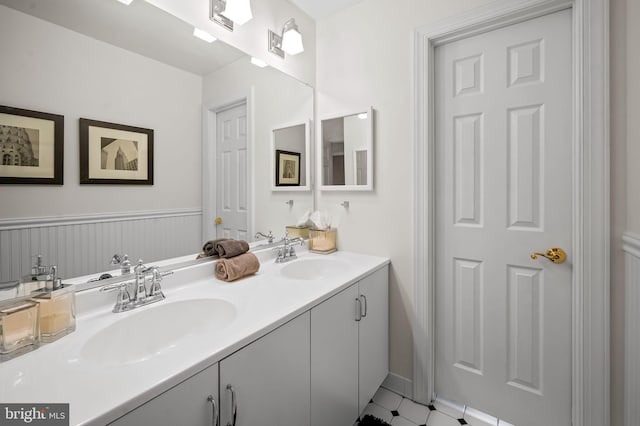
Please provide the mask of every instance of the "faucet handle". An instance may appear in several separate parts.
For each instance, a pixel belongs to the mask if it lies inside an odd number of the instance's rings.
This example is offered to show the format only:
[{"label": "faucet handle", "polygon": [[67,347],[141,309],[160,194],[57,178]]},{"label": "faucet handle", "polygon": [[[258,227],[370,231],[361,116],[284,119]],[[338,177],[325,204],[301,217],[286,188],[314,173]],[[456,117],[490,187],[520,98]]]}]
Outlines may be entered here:
[{"label": "faucet handle", "polygon": [[110,262],[112,265],[120,265],[121,269],[121,275],[125,275],[131,273],[131,263],[127,254],[120,255],[117,253],[112,256],[112,258]]},{"label": "faucet handle", "polygon": [[100,292],[119,290],[116,302],[112,311],[112,312],[117,313],[122,312],[128,310],[128,306],[131,302],[131,298],[127,288],[129,281],[124,281],[119,283],[111,284],[106,285],[100,288]]},{"label": "faucet handle", "polygon": [[171,271],[163,273],[160,272],[159,267],[155,266],[149,268],[152,273],[152,283],[149,290],[149,297],[154,296],[158,298],[164,299],[165,297],[162,291],[161,283],[163,276],[170,275],[174,273]]},{"label": "faucet handle", "polygon": [[107,292],[117,290],[124,288],[126,289],[127,287],[131,282],[131,280],[127,280],[129,281],[124,281],[106,285],[101,287],[99,291],[102,292]]}]

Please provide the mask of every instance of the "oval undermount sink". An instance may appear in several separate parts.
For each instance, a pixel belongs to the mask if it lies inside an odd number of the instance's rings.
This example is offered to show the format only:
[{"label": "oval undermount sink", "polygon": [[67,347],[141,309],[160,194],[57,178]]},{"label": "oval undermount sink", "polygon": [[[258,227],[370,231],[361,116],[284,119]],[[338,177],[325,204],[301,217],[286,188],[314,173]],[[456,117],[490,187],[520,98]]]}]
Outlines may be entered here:
[{"label": "oval undermount sink", "polygon": [[111,324],[93,335],[84,345],[79,358],[106,366],[117,366],[144,361],[169,351],[183,341],[190,338],[211,338],[215,332],[229,325],[236,316],[236,308],[229,302],[218,299],[196,299],[167,303],[166,300],[150,306],[139,312],[132,311],[130,315]]},{"label": "oval undermount sink", "polygon": [[321,258],[314,258],[312,259],[304,259],[294,260],[282,267],[280,274],[287,278],[297,280],[316,280],[330,277],[334,277],[342,273],[350,267],[347,263],[337,259]]}]

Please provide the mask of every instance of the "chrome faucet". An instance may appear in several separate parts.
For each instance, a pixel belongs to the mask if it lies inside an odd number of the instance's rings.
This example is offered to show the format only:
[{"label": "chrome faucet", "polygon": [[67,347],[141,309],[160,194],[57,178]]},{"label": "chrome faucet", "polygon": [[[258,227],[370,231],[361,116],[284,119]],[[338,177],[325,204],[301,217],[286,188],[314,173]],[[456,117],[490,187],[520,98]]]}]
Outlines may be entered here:
[{"label": "chrome faucet", "polygon": [[257,232],[254,237],[256,239],[260,237],[266,238],[268,244],[273,244],[274,240],[274,237],[271,230],[267,233],[269,234],[265,234],[261,232]]},{"label": "chrome faucet", "polygon": [[[159,270],[159,267],[153,265],[150,269],[152,273],[152,283],[149,289],[148,297],[155,298],[163,299],[166,297],[162,291],[160,283],[161,283],[163,275]],[[172,272],[163,274],[166,275],[171,274]]]},{"label": "chrome faucet", "polygon": [[291,260],[297,259],[297,255],[294,247],[298,242],[301,247],[304,243],[304,239],[300,237],[290,238],[288,236],[288,232],[286,232],[282,240],[282,247],[278,249],[278,252],[275,261],[277,263],[283,263],[287,262]]},{"label": "chrome faucet", "polygon": [[126,275],[131,273],[131,262],[130,262],[127,254],[122,255],[116,254],[113,255],[113,256],[110,263],[113,265],[120,265],[121,269],[121,275]]},{"label": "chrome faucet", "polygon": [[133,303],[141,304],[145,301],[147,297],[146,280],[146,273],[148,270],[143,263],[142,259],[139,259],[137,264],[134,268],[135,280],[135,284],[133,293],[131,299]]},{"label": "chrome faucet", "polygon": [[[119,290],[116,302],[112,311],[115,313],[127,311],[156,302],[166,299],[160,284],[164,276],[173,274],[172,271],[162,273],[157,266],[146,267],[140,258],[134,270],[135,278],[104,286],[99,290],[102,292],[114,290]],[[148,290],[146,284],[149,273],[151,276],[151,284]],[[129,292],[129,286],[133,283],[133,288]]]}]

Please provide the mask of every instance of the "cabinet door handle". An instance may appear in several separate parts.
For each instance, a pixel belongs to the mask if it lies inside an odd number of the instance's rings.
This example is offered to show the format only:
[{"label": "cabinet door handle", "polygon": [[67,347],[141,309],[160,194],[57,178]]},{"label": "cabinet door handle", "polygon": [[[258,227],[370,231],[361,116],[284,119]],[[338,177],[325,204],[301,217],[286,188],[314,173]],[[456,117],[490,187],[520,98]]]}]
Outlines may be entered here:
[{"label": "cabinet door handle", "polygon": [[356,316],[355,321],[358,322],[361,320],[362,316],[362,306],[361,302],[359,298],[356,298],[355,301],[356,307],[355,305]]},{"label": "cabinet door handle", "polygon": [[[363,301],[364,299],[364,313],[361,313],[361,317],[365,317],[367,316],[368,306],[366,296],[361,294],[360,297]],[[361,306],[362,308],[362,303]]]},{"label": "cabinet door handle", "polygon": [[215,398],[211,395],[209,395],[206,400],[212,404],[212,426],[218,426],[218,412],[216,403]]},{"label": "cabinet door handle", "polygon": [[232,420],[231,422],[227,422],[227,426],[235,426],[236,424],[237,412],[237,402],[236,393],[231,384],[227,384],[226,389],[231,392],[232,415]]}]

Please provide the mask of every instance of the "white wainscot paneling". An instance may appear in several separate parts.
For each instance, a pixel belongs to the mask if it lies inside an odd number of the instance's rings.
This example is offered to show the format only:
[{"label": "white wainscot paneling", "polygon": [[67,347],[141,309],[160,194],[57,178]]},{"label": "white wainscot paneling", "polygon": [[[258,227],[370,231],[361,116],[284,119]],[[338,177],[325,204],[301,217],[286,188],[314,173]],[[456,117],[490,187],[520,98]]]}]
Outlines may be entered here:
[{"label": "white wainscot paneling", "polygon": [[623,236],[625,256],[625,301],[626,305],[625,326],[625,358],[624,425],[629,426],[637,425],[640,418],[640,406],[637,401],[640,394],[640,345],[640,309],[640,236],[627,233]]},{"label": "white wainscot paneling", "polygon": [[12,281],[29,272],[33,255],[42,254],[46,265],[57,265],[61,276],[67,278],[89,274],[114,268],[110,261],[114,253],[128,254],[133,263],[140,257],[146,262],[150,262],[198,252],[202,245],[201,229],[202,211],[198,210],[176,210],[156,212],[141,212],[48,218],[13,219],[0,221],[0,281]]}]

